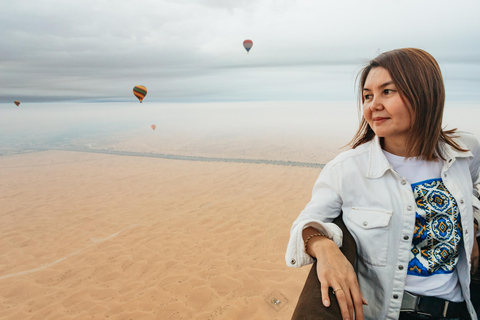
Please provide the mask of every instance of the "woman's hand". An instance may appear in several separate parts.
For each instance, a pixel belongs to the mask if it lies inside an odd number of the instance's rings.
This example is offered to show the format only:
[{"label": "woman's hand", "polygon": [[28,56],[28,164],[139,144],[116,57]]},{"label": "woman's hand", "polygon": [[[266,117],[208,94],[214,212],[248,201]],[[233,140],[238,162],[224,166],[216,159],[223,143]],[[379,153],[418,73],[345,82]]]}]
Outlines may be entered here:
[{"label": "woman's hand", "polygon": [[[326,307],[330,306],[329,290],[331,287],[337,298],[342,315],[342,320],[363,320],[363,304],[367,304],[361,293],[355,272],[353,267],[333,241],[323,236],[317,236],[310,239],[308,243],[307,252],[311,255],[317,258],[317,272],[321,287],[322,302]],[[314,228],[306,228],[303,234],[304,238],[313,233],[318,233]],[[353,316],[355,312],[355,319]]]}]

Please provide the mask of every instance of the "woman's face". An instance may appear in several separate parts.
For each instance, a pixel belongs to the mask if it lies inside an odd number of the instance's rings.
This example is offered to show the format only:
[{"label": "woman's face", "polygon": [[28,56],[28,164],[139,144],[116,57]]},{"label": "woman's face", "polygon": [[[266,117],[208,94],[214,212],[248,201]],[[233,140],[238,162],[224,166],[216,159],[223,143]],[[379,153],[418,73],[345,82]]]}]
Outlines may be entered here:
[{"label": "woman's face", "polygon": [[366,79],[363,89],[363,113],[366,120],[377,136],[385,138],[383,148],[387,151],[400,156],[406,156],[405,151],[407,137],[413,123],[412,116],[413,112],[410,104],[406,103],[400,94],[389,73],[384,67],[376,67],[371,69]]}]

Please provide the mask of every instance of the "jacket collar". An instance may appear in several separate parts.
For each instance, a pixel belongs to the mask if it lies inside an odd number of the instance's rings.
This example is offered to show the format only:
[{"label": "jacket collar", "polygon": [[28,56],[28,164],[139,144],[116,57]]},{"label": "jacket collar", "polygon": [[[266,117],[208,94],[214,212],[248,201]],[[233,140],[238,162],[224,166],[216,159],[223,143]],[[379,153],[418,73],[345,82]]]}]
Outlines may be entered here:
[{"label": "jacket collar", "polygon": [[388,170],[393,170],[393,168],[387,159],[381,147],[380,141],[379,137],[375,135],[373,141],[370,142],[369,155],[369,167],[365,177],[370,178],[378,178],[382,176]]},{"label": "jacket collar", "polygon": [[[387,170],[391,170],[394,171],[391,165],[383,152],[380,142],[380,138],[375,135],[373,141],[370,142],[369,151],[369,167],[366,174],[366,178],[379,178],[384,175]],[[449,167],[454,162],[456,158],[460,158],[473,157],[473,154],[469,151],[465,152],[461,152],[453,148],[449,145],[440,141],[443,154]],[[463,149],[469,149],[459,139],[455,139],[455,142]]]},{"label": "jacket collar", "polygon": [[455,158],[473,158],[473,154],[472,153],[467,146],[459,139],[455,139],[455,141],[459,146],[462,149],[468,150],[470,151],[464,152],[462,152],[457,150],[453,148],[449,145],[443,142],[442,141],[441,147],[445,157],[448,163],[452,163]]}]

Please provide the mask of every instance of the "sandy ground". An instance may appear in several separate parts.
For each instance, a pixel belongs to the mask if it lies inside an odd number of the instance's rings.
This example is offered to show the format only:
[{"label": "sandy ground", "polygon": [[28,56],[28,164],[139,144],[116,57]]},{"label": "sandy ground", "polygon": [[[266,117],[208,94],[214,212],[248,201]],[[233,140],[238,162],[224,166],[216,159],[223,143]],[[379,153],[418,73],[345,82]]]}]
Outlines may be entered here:
[{"label": "sandy ground", "polygon": [[283,133],[275,132],[265,132],[248,135],[237,134],[225,135],[210,134],[202,132],[171,132],[158,127],[154,132],[149,127],[134,131],[112,134],[102,139],[96,139],[94,143],[80,139],[72,144],[73,147],[84,147],[99,150],[108,150],[167,154],[226,158],[253,159],[292,161],[326,164],[341,152],[347,149],[350,136],[340,138],[326,134],[316,136],[309,133],[298,133],[291,135],[287,132]]},{"label": "sandy ground", "polygon": [[309,268],[294,269],[285,267],[284,256],[291,224],[309,200],[311,189],[321,169],[258,164],[242,164],[211,162],[200,162],[56,151],[50,151],[0,157],[0,307],[0,319],[272,319],[290,319]]}]

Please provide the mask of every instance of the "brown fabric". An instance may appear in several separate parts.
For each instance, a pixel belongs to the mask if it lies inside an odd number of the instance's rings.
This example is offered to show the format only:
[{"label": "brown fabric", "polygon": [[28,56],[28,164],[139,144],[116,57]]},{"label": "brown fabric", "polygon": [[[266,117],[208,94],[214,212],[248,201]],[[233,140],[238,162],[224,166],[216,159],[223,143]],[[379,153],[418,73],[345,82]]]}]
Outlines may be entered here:
[{"label": "brown fabric", "polygon": [[[480,267],[478,267],[476,272],[472,275],[471,280],[471,284],[477,286],[477,287],[480,286]],[[479,243],[480,245],[480,237],[477,237],[477,243]]]},{"label": "brown fabric", "polygon": [[[331,304],[328,308],[323,305],[321,298],[321,286],[317,274],[315,261],[312,267],[300,296],[292,317],[292,320],[340,320],[342,319],[339,306],[335,296],[330,290],[330,298]],[[342,252],[353,265],[356,258],[356,244],[353,238],[343,223],[342,216],[341,216],[332,221],[335,223],[343,230],[343,243],[341,249]]]},{"label": "brown fabric", "polygon": [[[471,301],[478,315],[480,314],[480,268],[478,268],[475,274],[472,275],[470,287],[471,299]],[[477,237],[477,242],[480,243],[480,237]]]}]

